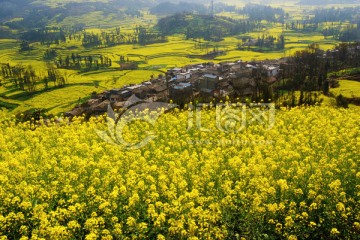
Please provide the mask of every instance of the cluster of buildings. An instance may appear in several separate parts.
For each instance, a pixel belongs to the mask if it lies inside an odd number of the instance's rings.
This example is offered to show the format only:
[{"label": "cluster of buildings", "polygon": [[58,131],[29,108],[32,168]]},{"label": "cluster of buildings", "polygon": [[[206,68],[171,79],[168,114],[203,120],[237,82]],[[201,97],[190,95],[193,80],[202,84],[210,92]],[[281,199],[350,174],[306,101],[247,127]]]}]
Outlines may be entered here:
[{"label": "cluster of buildings", "polygon": [[229,96],[253,97],[257,94],[259,82],[271,85],[278,80],[281,72],[280,64],[286,64],[286,59],[280,59],[278,60],[268,60],[260,62],[245,62],[241,61],[231,62],[227,62],[216,64],[211,62],[202,64],[189,65],[184,67],[168,69],[165,74],[160,74],[157,78],[153,78],[140,84],[128,85],[118,89],[112,89],[99,94],[95,94],[91,99],[75,108],[66,114],[69,116],[77,116],[83,114],[97,115],[106,112],[109,103],[115,110],[123,107],[128,98],[134,95],[139,98],[149,101],[160,101],[167,102],[171,100],[181,106],[195,99],[205,102],[214,98],[219,99]]}]

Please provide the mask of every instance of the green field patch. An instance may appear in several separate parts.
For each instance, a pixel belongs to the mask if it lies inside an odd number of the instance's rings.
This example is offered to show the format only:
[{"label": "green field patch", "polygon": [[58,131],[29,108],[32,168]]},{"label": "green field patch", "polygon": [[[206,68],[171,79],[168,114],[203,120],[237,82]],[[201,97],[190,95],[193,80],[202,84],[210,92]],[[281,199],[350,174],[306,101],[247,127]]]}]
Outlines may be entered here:
[{"label": "green field patch", "polygon": [[330,92],[337,96],[341,94],[345,97],[348,98],[356,98],[360,97],[360,82],[351,80],[339,80],[339,82],[340,86],[338,88],[334,88],[330,89]]},{"label": "green field patch", "polygon": [[[49,46],[36,43],[31,44],[32,50],[25,52],[19,52],[19,40],[0,39],[0,62],[9,63],[13,66],[20,64],[25,66],[32,65],[38,76],[45,76],[47,71],[43,56],[47,48],[55,49],[63,59],[73,53],[83,56],[102,54],[112,60],[112,67],[96,71],[82,72],[66,69],[57,69],[65,77],[67,87],[49,92],[38,92],[38,95],[25,98],[20,91],[0,88],[0,92],[12,98],[3,101],[25,100],[23,108],[32,107],[32,99],[40,99],[43,94],[53,111],[63,108],[66,104],[70,105],[77,100],[64,98],[62,103],[56,104],[57,98],[52,102],[51,94],[54,92],[59,93],[64,91],[67,96],[67,90],[76,88],[85,89],[91,89],[92,91],[80,91],[78,95],[84,97],[90,92],[95,91],[99,92],[105,89],[118,88],[126,84],[139,83],[150,79],[151,75],[156,76],[170,68],[211,61],[215,62],[228,61],[233,61],[241,59],[245,61],[271,59],[275,59],[291,55],[297,51],[305,49],[308,45],[315,42],[324,50],[330,49],[338,42],[330,38],[326,39],[319,33],[301,33],[286,29],[283,25],[263,22],[264,29],[241,35],[226,37],[221,42],[208,42],[201,39],[186,39],[183,34],[168,36],[168,42],[145,45],[127,44],[103,48],[83,48],[81,40],[74,39],[63,42],[58,45],[53,44]],[[94,11],[83,15],[67,17],[59,22],[53,21],[50,26],[69,26],[81,23],[86,24],[86,31],[99,34],[103,31],[107,32],[114,31],[116,27],[120,27],[122,33],[133,33],[137,26],[151,27],[156,24],[158,17],[153,15],[149,15],[147,11],[142,11],[143,17],[136,18],[117,16],[110,14],[106,15],[101,11]],[[277,38],[281,34],[285,34],[285,51],[273,51],[269,49],[263,49],[259,51],[238,50],[237,46],[245,35],[254,38],[272,35]],[[273,6],[281,7],[290,14],[289,22],[295,19],[304,20],[304,14],[309,14],[310,8],[306,7],[296,8],[294,2],[285,1],[277,1]],[[126,70],[120,70],[120,56],[138,63],[139,69],[130,71]],[[215,48],[226,53],[211,59],[201,59],[202,56],[210,52]],[[247,17],[236,13],[224,12],[216,15],[230,17],[236,19],[243,19]],[[349,23],[338,23],[323,23],[320,27],[345,26]],[[240,7],[246,5],[235,0],[230,0],[229,3],[234,4]],[[42,90],[44,83],[39,83],[36,90]],[[46,1],[47,4],[56,5],[54,0]]]},{"label": "green field patch", "polygon": [[0,97],[9,98],[11,98],[11,96],[20,92],[23,92],[21,91],[17,88],[16,88],[11,85],[11,87],[7,87],[2,89],[0,87],[1,92],[0,90]]},{"label": "green field patch", "polygon": [[11,51],[16,48],[16,50],[19,46],[19,42],[17,40],[9,39],[0,39],[0,51]]},{"label": "green field patch", "polygon": [[[191,59],[186,56],[181,56],[183,57],[165,57],[153,59],[149,60],[147,65],[156,66],[162,65],[164,62],[167,63],[167,68],[180,67],[193,63],[201,63],[205,61],[197,58]],[[147,66],[144,66],[140,65],[140,68],[145,67]]]},{"label": "green field patch", "polygon": [[284,57],[284,53],[277,52],[265,53],[255,52],[251,51],[247,51],[233,50],[235,51],[230,51],[230,52],[223,56],[218,56],[220,57],[215,58],[215,60],[224,61],[224,60],[229,61],[241,60],[245,61],[260,60],[271,59],[275,59],[279,58]]},{"label": "green field patch", "polygon": [[24,104],[18,107],[15,112],[22,112],[29,108],[44,109],[50,109],[49,113],[56,114],[60,112],[69,111],[69,103],[78,101],[79,99],[90,96],[92,92],[97,90],[95,87],[83,84],[73,85],[62,88],[55,89],[51,91],[47,91],[36,95],[31,98],[24,101]]},{"label": "green field patch", "polygon": [[11,111],[15,109],[20,105],[18,104],[10,103],[7,101],[2,101],[0,98],[0,109],[5,108]]},{"label": "green field patch", "polygon": [[168,65],[166,64],[161,64],[157,65],[154,65],[141,68],[141,70],[155,70],[166,69]]},{"label": "green field patch", "polygon": [[291,50],[289,49],[298,48],[304,48],[308,47],[308,44],[291,43],[287,44],[286,45],[286,49]]},{"label": "green field patch", "polygon": [[102,91],[106,89],[119,88],[127,84],[133,84],[140,83],[144,81],[149,80],[151,75],[156,76],[162,72],[155,69],[140,69],[138,70],[126,70],[112,69],[109,71],[94,72],[90,72],[85,74],[76,75],[69,77],[69,82],[76,83],[90,83],[98,91]]}]

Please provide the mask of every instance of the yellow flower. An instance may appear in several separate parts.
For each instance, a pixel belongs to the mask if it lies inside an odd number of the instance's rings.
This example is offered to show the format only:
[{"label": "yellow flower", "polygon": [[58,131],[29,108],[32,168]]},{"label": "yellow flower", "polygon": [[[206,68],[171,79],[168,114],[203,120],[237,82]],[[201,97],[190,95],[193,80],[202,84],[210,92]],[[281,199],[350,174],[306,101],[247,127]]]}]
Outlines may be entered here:
[{"label": "yellow flower", "polygon": [[287,227],[291,227],[294,223],[294,222],[291,216],[287,216],[285,219],[285,226]]},{"label": "yellow flower", "polygon": [[135,227],[136,226],[136,222],[135,218],[131,217],[128,217],[127,220],[126,224],[131,227]]},{"label": "yellow flower", "polygon": [[316,210],[318,207],[316,203],[312,203],[310,206],[310,210]]},{"label": "yellow flower", "polygon": [[166,240],[166,239],[163,235],[159,234],[157,236],[157,240]]},{"label": "yellow flower", "polygon": [[81,228],[81,225],[75,220],[73,220],[69,222],[68,225],[67,225],[70,230],[75,231]]},{"label": "yellow flower", "polygon": [[337,210],[340,212],[345,212],[345,205],[343,203],[339,202],[336,206]]},{"label": "yellow flower", "polygon": [[303,193],[302,189],[299,188],[294,190],[295,195],[303,195]]},{"label": "yellow flower", "polygon": [[288,240],[297,240],[297,236],[293,235],[290,235],[288,238]]},{"label": "yellow flower", "polygon": [[279,232],[282,230],[282,224],[281,223],[277,223],[276,226],[276,231]]},{"label": "yellow flower", "polygon": [[358,232],[360,229],[360,223],[358,222],[354,222],[353,226]]},{"label": "yellow flower", "polygon": [[98,238],[97,234],[93,233],[90,233],[86,235],[85,240],[96,240]]},{"label": "yellow flower", "polygon": [[275,221],[272,219],[271,219],[267,222],[270,224],[275,224]]},{"label": "yellow flower", "polygon": [[332,228],[330,232],[331,235],[336,235],[340,233],[337,229],[338,228]]},{"label": "yellow flower", "polygon": [[313,228],[317,226],[318,225],[314,222],[312,220],[309,224],[310,227]]}]

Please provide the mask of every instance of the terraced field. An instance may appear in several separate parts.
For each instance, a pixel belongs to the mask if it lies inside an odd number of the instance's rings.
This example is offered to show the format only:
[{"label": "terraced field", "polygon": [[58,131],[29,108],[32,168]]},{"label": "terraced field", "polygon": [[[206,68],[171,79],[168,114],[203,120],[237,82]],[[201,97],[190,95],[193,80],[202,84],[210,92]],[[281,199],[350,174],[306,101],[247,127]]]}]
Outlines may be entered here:
[{"label": "terraced field", "polygon": [[359,81],[349,80],[341,80],[339,81],[340,87],[331,89],[331,91],[333,94],[338,95],[342,94],[344,97],[349,98],[360,98],[360,83]]},{"label": "terraced field", "polygon": [[[55,49],[59,56],[65,57],[73,53],[85,56],[100,54],[111,59],[113,64],[110,68],[86,73],[62,69],[58,70],[66,76],[67,84],[64,88],[48,92],[46,91],[30,96],[26,99],[11,97],[10,92],[16,96],[22,96],[20,92],[13,89],[11,83],[4,81],[0,89],[0,96],[3,107],[11,104],[14,114],[32,108],[47,108],[53,113],[68,111],[79,98],[86,98],[92,92],[100,92],[105,89],[118,88],[125,84],[138,83],[149,79],[151,75],[156,76],[169,68],[178,67],[195,63],[202,63],[208,61],[200,58],[201,55],[205,55],[215,47],[226,53],[211,60],[215,62],[241,60],[248,61],[253,60],[276,59],[291,55],[297,51],[305,48],[312,43],[316,43],[325,50],[333,47],[337,42],[331,39],[326,39],[319,33],[305,34],[287,30],[280,24],[263,31],[253,32],[245,35],[256,38],[266,35],[278,36],[284,34],[286,39],[285,50],[279,51],[258,52],[245,50],[238,50],[237,46],[242,36],[226,37],[223,41],[212,43],[201,40],[202,48],[200,48],[198,40],[186,40],[183,35],[168,36],[168,42],[142,46],[134,44],[121,45],[105,48],[94,48],[88,49],[83,47],[80,41],[67,39],[66,43],[47,46],[37,43],[31,44],[32,50],[27,52],[19,52],[19,43],[15,40],[0,40],[0,63],[9,63],[13,65],[21,64],[25,66],[31,64],[39,76],[46,75],[46,65],[43,59],[44,52],[49,48]],[[53,26],[62,26],[70,23],[87,22],[87,32],[99,33],[103,31],[113,31],[115,27],[121,26],[121,32],[132,32],[137,25],[153,26],[156,22],[158,17],[149,14],[144,10],[144,17],[138,18],[116,19],[113,15],[102,19],[97,11],[77,18],[69,17],[58,23],[53,23]],[[124,56],[130,60],[139,62],[139,70],[125,71],[120,70],[119,60],[120,56]],[[279,2],[278,6],[283,7],[292,14],[300,14],[299,10],[292,10],[293,2]],[[221,15],[243,18],[236,13],[222,13]],[[42,84],[37,85],[38,90],[42,90]],[[53,97],[52,92],[57,92],[56,98]],[[79,85],[79,91],[75,90]]]}]

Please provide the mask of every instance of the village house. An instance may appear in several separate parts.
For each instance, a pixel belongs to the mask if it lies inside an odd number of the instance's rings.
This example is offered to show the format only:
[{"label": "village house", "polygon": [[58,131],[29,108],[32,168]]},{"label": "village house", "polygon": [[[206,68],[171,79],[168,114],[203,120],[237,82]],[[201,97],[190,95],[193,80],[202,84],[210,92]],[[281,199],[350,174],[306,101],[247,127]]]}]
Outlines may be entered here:
[{"label": "village house", "polygon": [[211,90],[215,90],[217,86],[218,80],[219,82],[219,76],[211,74],[205,74],[200,80],[200,91],[204,90],[205,89]]},{"label": "village house", "polygon": [[170,76],[174,77],[176,76],[176,74],[181,73],[183,72],[183,68],[171,68],[173,69],[168,69],[166,74],[168,75],[172,75]]},{"label": "village house", "polygon": [[169,98],[175,103],[182,105],[188,102],[190,102],[193,96],[193,87],[191,83],[180,83],[170,87],[169,92]]},{"label": "village house", "polygon": [[184,72],[186,73],[177,73],[175,77],[176,77],[176,80],[186,80],[191,78],[192,76],[193,75],[189,72]]},{"label": "village house", "polygon": [[199,91],[201,96],[206,97],[211,97],[213,94],[214,90],[218,89],[217,88],[217,85],[219,81],[220,77],[218,75],[210,74],[206,74],[199,78],[197,86],[197,90]]},{"label": "village house", "polygon": [[113,94],[109,97],[110,103],[115,103],[119,101],[121,101],[122,98],[121,97],[119,94]]},{"label": "village house", "polygon": [[126,99],[132,95],[132,92],[128,90],[124,90],[120,92],[120,96],[122,99]]},{"label": "village house", "polygon": [[141,86],[137,88],[132,90],[132,94],[135,94],[135,96],[141,99],[143,99],[147,98],[148,93],[149,91],[149,87],[142,85]]},{"label": "village house", "polygon": [[279,73],[279,69],[280,71],[279,67],[273,66],[264,65],[262,66],[267,72],[267,76],[270,77],[276,77]]},{"label": "village house", "polygon": [[114,108],[121,108],[131,97],[151,102],[158,101],[168,101],[171,99],[177,104],[182,105],[199,96],[203,102],[215,98],[223,98],[226,96],[237,96],[250,97],[255,95],[258,90],[258,85],[259,81],[270,85],[276,82],[279,77],[285,73],[290,73],[292,67],[281,61],[267,60],[260,62],[244,62],[240,60],[233,62],[223,62],[219,64],[215,64],[211,62],[207,63],[187,66],[183,68],[175,68],[169,69],[165,75],[160,75],[156,78],[152,76],[151,80],[147,80],[140,84],[131,84],[118,89],[109,90],[99,95],[98,100],[88,101],[86,105],[82,104],[79,108],[67,113],[71,116],[81,113],[100,113],[106,112],[106,107],[109,103]]},{"label": "village house", "polygon": [[117,95],[123,90],[121,89],[112,89],[108,91],[105,91],[105,94],[107,99],[111,99],[109,98],[113,95]]}]

